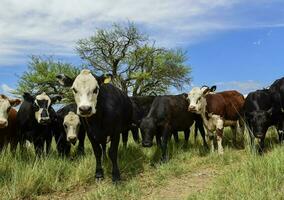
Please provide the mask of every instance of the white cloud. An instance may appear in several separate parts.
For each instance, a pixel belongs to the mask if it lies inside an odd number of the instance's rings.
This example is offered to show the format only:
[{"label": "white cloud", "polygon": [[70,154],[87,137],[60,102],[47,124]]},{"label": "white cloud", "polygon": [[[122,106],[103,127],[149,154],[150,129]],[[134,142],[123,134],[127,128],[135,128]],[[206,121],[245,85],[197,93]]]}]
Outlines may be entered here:
[{"label": "white cloud", "polygon": [[262,89],[264,86],[260,82],[252,80],[249,80],[245,81],[238,81],[222,82],[218,82],[213,85],[216,85],[218,90],[218,91],[229,90],[235,90],[239,91],[244,94],[248,94],[250,92],[254,91],[258,89]]},{"label": "white cloud", "polygon": [[8,96],[12,93],[10,92],[12,92],[15,90],[6,84],[2,84],[1,86],[1,90],[2,94],[4,94]]},{"label": "white cloud", "polygon": [[[244,0],[170,0],[146,0],[135,2],[128,0],[118,0],[114,2],[113,0],[52,0],[26,0],[22,1],[14,0],[1,0],[0,15],[0,64],[13,64],[18,62],[18,56],[26,56],[32,54],[46,54],[67,55],[74,54],[74,45],[77,40],[92,35],[97,27],[106,27],[115,22],[122,22],[128,20],[133,21],[145,29],[145,31],[150,33],[150,37],[156,40],[160,44],[171,47],[194,43],[208,35],[217,31],[221,31],[236,28],[265,26],[272,27],[283,26],[283,23],[273,24],[262,24],[242,23],[232,17],[234,7],[248,2]],[[260,3],[269,1],[263,0],[252,0],[249,2],[256,2]]]}]

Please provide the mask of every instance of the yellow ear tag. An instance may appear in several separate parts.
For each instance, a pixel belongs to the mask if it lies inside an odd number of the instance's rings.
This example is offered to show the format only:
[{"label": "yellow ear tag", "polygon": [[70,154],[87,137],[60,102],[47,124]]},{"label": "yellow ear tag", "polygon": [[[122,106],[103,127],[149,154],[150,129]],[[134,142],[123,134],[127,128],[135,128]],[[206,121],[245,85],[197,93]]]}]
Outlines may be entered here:
[{"label": "yellow ear tag", "polygon": [[104,83],[106,84],[111,82],[111,77],[106,77],[108,78],[104,79]]}]

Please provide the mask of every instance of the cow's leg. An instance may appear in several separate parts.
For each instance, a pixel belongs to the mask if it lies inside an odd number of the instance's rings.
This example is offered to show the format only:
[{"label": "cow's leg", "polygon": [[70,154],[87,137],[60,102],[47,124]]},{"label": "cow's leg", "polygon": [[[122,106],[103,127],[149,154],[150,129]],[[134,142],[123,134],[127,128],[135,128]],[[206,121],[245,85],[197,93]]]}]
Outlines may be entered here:
[{"label": "cow's leg", "polygon": [[86,133],[83,129],[81,132],[81,129],[78,135],[79,144],[78,145],[77,151],[79,155],[84,155],[84,145]]},{"label": "cow's leg", "polygon": [[237,144],[237,126],[231,126],[231,130],[233,134],[233,144],[236,148]]},{"label": "cow's leg", "polygon": [[133,125],[131,129],[133,140],[137,143],[141,142],[138,140],[140,140],[139,135],[139,131],[138,127],[134,126]]},{"label": "cow's leg", "polygon": [[46,139],[46,154],[49,154],[51,146],[52,139],[52,135],[49,135]]},{"label": "cow's leg", "polygon": [[167,146],[169,135],[170,134],[169,130],[170,130],[168,126],[166,125],[164,128],[163,126],[162,135],[161,147],[162,153],[162,162],[164,162],[168,161]]},{"label": "cow's leg", "polygon": [[190,133],[190,129],[186,129],[185,131],[184,129],[184,137],[185,139],[184,144],[186,148],[187,146],[189,141]]},{"label": "cow's leg", "polygon": [[42,139],[37,139],[39,140],[35,140],[34,143],[33,141],[34,145],[35,152],[37,156],[41,156],[44,150],[44,140]]},{"label": "cow's leg", "polygon": [[207,141],[206,143],[205,134],[206,136],[203,124],[201,117],[200,119],[196,120],[195,123],[195,132],[196,136],[197,134],[198,129],[202,137],[203,141],[203,145],[207,148],[208,148]]},{"label": "cow's leg", "polygon": [[214,151],[214,137],[213,133],[208,130],[207,131],[207,136],[206,134],[208,142],[210,147],[211,153],[215,152]]},{"label": "cow's leg", "polygon": [[249,131],[250,139],[251,150],[254,154],[255,152],[255,137],[252,132],[250,128],[247,130]]},{"label": "cow's leg", "polygon": [[264,142],[265,136],[260,139],[259,140],[259,149],[258,150],[259,154],[263,154],[264,150],[265,143]]},{"label": "cow's leg", "polygon": [[99,180],[103,179],[104,175],[102,165],[101,159],[102,157],[102,149],[99,143],[92,138],[90,136],[89,138],[92,145],[93,150],[95,155],[96,161],[96,169],[95,176],[97,180]]},{"label": "cow's leg", "polygon": [[158,147],[161,148],[161,135],[157,133],[155,137],[156,137],[156,142]]},{"label": "cow's leg", "polygon": [[223,154],[224,152],[223,148],[222,143],[223,129],[218,129],[216,130],[217,138],[218,150],[218,154]]},{"label": "cow's leg", "polygon": [[281,144],[283,144],[284,135],[284,131],[282,130],[278,130],[279,142]]},{"label": "cow's leg", "polygon": [[13,155],[15,155],[18,143],[18,140],[16,138],[12,138],[14,139],[11,139],[10,144],[10,151],[11,151]]},{"label": "cow's leg", "polygon": [[176,144],[180,143],[179,142],[178,131],[174,131],[176,130],[172,131],[172,134],[174,138]]},{"label": "cow's leg", "polygon": [[109,151],[109,156],[112,162],[112,181],[115,182],[120,181],[121,177],[120,179],[120,173],[117,161],[118,148],[119,142],[119,138],[120,138],[118,134],[118,136],[114,135],[111,140],[111,143]]},{"label": "cow's leg", "polygon": [[128,138],[128,130],[123,132],[122,131],[122,135],[123,147],[126,148],[127,148]]},{"label": "cow's leg", "polygon": [[103,160],[106,160],[107,159],[106,148],[106,143],[103,143],[102,145],[101,143],[102,153]]}]

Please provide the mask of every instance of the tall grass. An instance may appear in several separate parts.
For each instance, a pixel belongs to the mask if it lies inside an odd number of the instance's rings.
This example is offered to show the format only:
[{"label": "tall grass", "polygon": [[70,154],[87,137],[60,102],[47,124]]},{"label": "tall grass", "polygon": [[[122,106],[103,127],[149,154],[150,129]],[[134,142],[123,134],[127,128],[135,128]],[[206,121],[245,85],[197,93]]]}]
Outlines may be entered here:
[{"label": "tall grass", "polygon": [[224,141],[225,153],[222,157],[214,153],[212,154],[203,147],[199,139],[195,145],[192,137],[188,146],[184,148],[182,138],[179,145],[171,143],[169,145],[170,161],[165,164],[160,164],[160,151],[155,147],[146,149],[136,144],[131,140],[127,149],[119,147],[119,163],[122,175],[122,182],[117,185],[113,185],[111,181],[111,164],[109,159],[104,161],[105,179],[98,183],[95,179],[95,159],[90,144],[86,141],[86,156],[75,157],[75,150],[72,158],[61,159],[57,154],[53,143],[53,150],[50,155],[39,158],[35,157],[33,149],[29,149],[26,155],[22,156],[17,152],[16,156],[12,156],[9,151],[2,152],[0,156],[0,199],[117,199],[160,199],[155,195],[156,191],[166,186],[174,180],[178,180],[189,174],[195,173],[202,169],[215,169],[220,173],[212,182],[208,183],[207,188],[205,192],[199,193],[191,192],[188,195],[190,199],[243,199],[251,198],[256,199],[264,199],[269,197],[280,198],[283,196],[284,155],[283,148],[278,145],[274,145],[276,136],[273,130],[270,134],[266,144],[268,151],[264,156],[259,156],[251,154],[249,148],[245,148],[245,150],[232,147],[232,140],[230,131],[226,131]]}]

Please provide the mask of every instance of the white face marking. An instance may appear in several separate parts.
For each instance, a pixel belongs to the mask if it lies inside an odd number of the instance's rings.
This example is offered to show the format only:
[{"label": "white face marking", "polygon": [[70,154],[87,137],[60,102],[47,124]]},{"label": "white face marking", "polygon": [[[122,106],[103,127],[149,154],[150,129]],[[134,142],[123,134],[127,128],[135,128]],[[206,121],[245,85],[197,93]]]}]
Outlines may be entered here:
[{"label": "white face marking", "polygon": [[[38,123],[41,123],[42,120],[49,120],[49,116],[48,109],[49,108],[51,104],[51,100],[49,96],[44,92],[39,95],[37,95],[34,102],[37,107],[38,107],[38,111],[35,112],[35,117]],[[45,101],[47,102],[45,107],[42,107],[41,103],[39,102],[42,102]],[[42,116],[42,114],[45,109],[47,115],[46,116]]]},{"label": "white face marking", "polygon": [[202,108],[206,106],[206,101],[203,94],[206,89],[205,87],[201,88],[197,87],[194,87],[188,94],[189,106],[189,110],[196,113],[200,114],[202,110]]},{"label": "white face marking", "polygon": [[78,135],[80,124],[80,120],[78,115],[77,115],[73,112],[69,112],[64,118],[64,123],[63,121],[64,128],[66,133],[67,141],[70,141],[76,139]]},{"label": "white face marking", "polygon": [[7,127],[8,125],[8,112],[11,107],[11,105],[9,101],[9,99],[5,98],[4,99],[1,95],[0,97],[0,127]]},{"label": "white face marking", "polygon": [[[93,76],[89,70],[82,70],[81,72],[76,78],[73,83],[72,87],[75,100],[75,101],[77,105],[77,114],[84,117],[88,117],[96,113],[96,110],[97,98],[99,90],[99,86],[97,81],[94,76]],[[89,113],[85,113],[79,110],[85,108],[89,108],[91,109]]]}]

